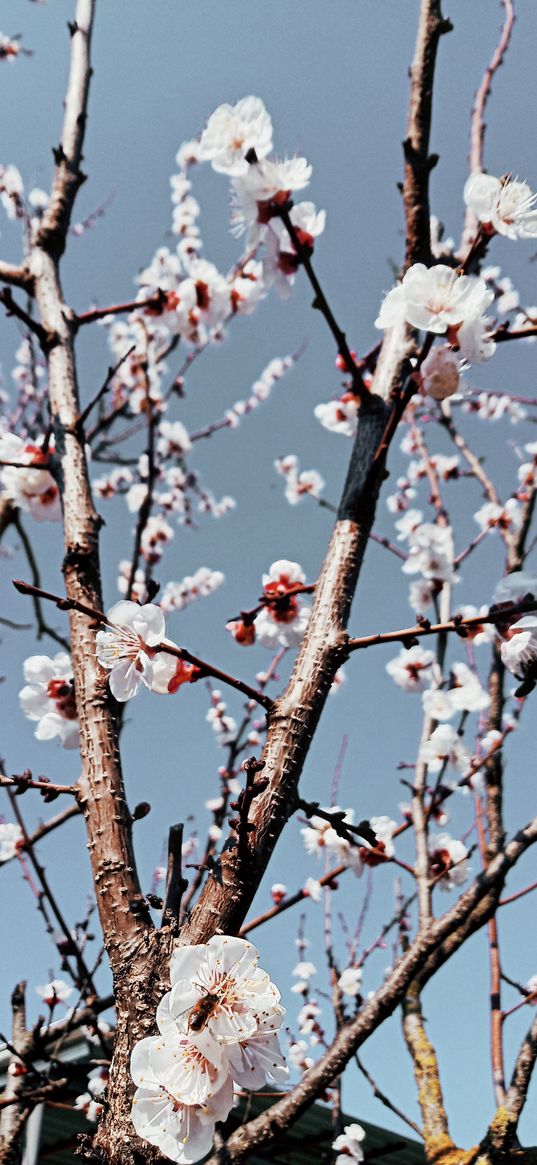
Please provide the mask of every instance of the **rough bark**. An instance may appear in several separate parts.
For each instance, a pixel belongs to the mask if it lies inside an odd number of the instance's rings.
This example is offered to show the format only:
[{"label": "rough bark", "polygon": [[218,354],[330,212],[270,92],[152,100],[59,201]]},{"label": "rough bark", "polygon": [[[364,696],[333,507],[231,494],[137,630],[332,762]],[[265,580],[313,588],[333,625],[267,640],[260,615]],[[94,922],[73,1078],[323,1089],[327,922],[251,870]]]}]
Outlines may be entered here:
[{"label": "rough bark", "polygon": [[[2,1096],[4,1103],[11,1100],[15,1103],[6,1105],[0,1112],[0,1165],[14,1165],[18,1158],[18,1143],[31,1109],[22,1099],[25,1082],[25,1072],[18,1074],[24,1066],[24,1057],[32,1047],[32,1033],[26,1029],[25,995],[26,983],[21,981],[15,988],[11,996],[12,1022],[11,1044],[13,1050],[8,1067],[5,1086]],[[19,1095],[21,1099],[17,1102]]]}]

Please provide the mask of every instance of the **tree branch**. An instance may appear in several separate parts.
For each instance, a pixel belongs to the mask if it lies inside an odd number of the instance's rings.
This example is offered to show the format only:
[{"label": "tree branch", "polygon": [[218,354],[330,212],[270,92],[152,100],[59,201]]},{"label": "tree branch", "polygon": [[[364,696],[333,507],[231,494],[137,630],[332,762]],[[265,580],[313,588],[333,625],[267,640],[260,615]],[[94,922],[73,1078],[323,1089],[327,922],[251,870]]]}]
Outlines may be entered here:
[{"label": "tree branch", "polygon": [[[486,127],[485,119],[486,107],[491,94],[492,82],[495,74],[502,64],[510,43],[515,17],[513,0],[501,0],[505,13],[504,21],[499,40],[476,93],[471,114],[469,168],[471,174],[480,173],[484,167],[484,143]],[[474,213],[468,208],[466,213],[461,251],[464,253],[476,233],[478,222]]]},{"label": "tree branch", "polygon": [[452,23],[442,17],[440,0],[421,0],[421,5],[417,38],[414,57],[410,71],[411,87],[406,139],[403,144],[405,160],[405,172],[403,188],[403,198],[406,222],[406,238],[405,267],[420,261],[429,266],[432,261],[430,237],[429,176],[438,156],[429,154],[429,147],[432,113],[432,98],[437,49],[440,37],[452,29]]},{"label": "tree branch", "polygon": [[168,926],[173,933],[177,934],[181,905],[181,900],[188,883],[182,876],[182,853],[183,823],[169,827],[167,875],[162,917],[162,927]]},{"label": "tree branch", "polygon": [[31,295],[33,288],[33,279],[28,268],[24,266],[20,267],[0,260],[0,282],[19,287]]},{"label": "tree branch", "polygon": [[453,1151],[455,1147],[449,1132],[448,1120],[444,1104],[436,1052],[426,1032],[422,1010],[419,989],[416,983],[412,983],[402,1001],[403,1021],[403,1031],[405,1042],[412,1059],[423,1125],[423,1134],[427,1159],[431,1161],[442,1160],[443,1155]]},{"label": "tree branch", "polygon": [[526,849],[537,841],[537,817],[514,837],[465,892],[450,910],[419,934],[372,999],[365,1004],[357,1016],[341,1029],[331,1046],[308,1072],[299,1085],[263,1114],[238,1130],[230,1137],[221,1153],[214,1154],[208,1165],[234,1165],[245,1160],[252,1148],[262,1140],[264,1149],[269,1149],[283,1131],[290,1127],[341,1071],[358,1049],[403,999],[413,979],[420,979],[433,961],[436,969],[445,963],[458,947],[462,931],[467,936],[483,925],[489,912],[494,908],[508,872]]}]

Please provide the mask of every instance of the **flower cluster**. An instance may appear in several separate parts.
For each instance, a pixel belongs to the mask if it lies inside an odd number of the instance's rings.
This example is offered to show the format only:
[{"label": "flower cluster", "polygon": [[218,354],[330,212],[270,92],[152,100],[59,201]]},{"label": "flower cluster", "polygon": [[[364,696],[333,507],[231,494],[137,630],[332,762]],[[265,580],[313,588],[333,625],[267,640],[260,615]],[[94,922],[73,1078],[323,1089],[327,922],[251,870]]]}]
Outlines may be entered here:
[{"label": "flower cluster", "polygon": [[537,195],[533,194],[527,183],[516,180],[510,175],[499,178],[483,173],[476,173],[469,177],[464,188],[464,202],[482,224],[487,233],[492,234],[497,233],[514,240],[518,239],[533,238],[537,237],[537,211],[535,207]]},{"label": "flower cluster", "polygon": [[108,1081],[108,1068],[105,1066],[94,1068],[88,1075],[88,1090],[76,1097],[74,1104],[75,1109],[83,1112],[87,1120],[92,1123],[97,1121],[103,1110],[103,1104],[102,1102]]},{"label": "flower cluster", "polygon": [[[491,321],[484,315],[494,298],[494,293],[481,278],[460,274],[452,267],[439,263],[429,268],[420,262],[411,266],[404,275],[402,282],[390,291],[385,298],[375,325],[382,330],[405,322],[418,329],[440,335],[447,334],[450,343],[458,349],[464,359],[471,363],[480,363],[492,356],[495,350],[495,342],[491,338]],[[444,372],[443,383],[445,388],[446,376]]]},{"label": "flower cluster", "polygon": [[63,748],[71,749],[79,747],[79,728],[75,698],[71,660],[67,653],[61,652],[51,658],[44,655],[31,656],[24,661],[23,671],[26,684],[20,692],[19,697],[22,710],[29,719],[37,722],[34,735],[39,740],[48,740],[58,737]]},{"label": "flower cluster", "polygon": [[[325,212],[317,212],[313,202],[301,202],[292,206],[292,195],[308,186],[312,168],[302,156],[280,160],[268,158],[272,148],[272,122],[260,98],[250,96],[242,99],[234,106],[222,105],[212,114],[201,136],[197,155],[199,160],[210,161],[214,170],[231,178],[232,230],[237,237],[247,231],[247,252],[265,243],[266,257],[263,263],[263,279],[268,287],[274,282],[283,296],[287,295],[301,260],[295,243],[312,253],[315,238],[325,229]],[[283,210],[288,210],[293,229],[294,239],[280,217]]]},{"label": "flower cluster", "polygon": [[276,460],[274,464],[276,470],[285,480],[285,496],[290,505],[296,505],[308,494],[314,498],[319,499],[326,484],[317,470],[299,471],[299,459],[293,453]]},{"label": "flower cluster", "polygon": [[431,878],[438,881],[439,887],[443,890],[448,891],[464,884],[469,874],[468,851],[463,842],[452,838],[447,832],[429,838],[428,846],[429,850],[429,873]]},{"label": "flower cluster", "polygon": [[364,1161],[364,1152],[362,1147],[362,1143],[365,1137],[365,1130],[358,1123],[352,1123],[343,1127],[343,1133],[337,1136],[332,1144],[332,1148],[336,1154],[334,1165],[349,1165],[349,1162],[353,1162],[360,1163]]},{"label": "flower cluster", "polygon": [[226,626],[237,642],[244,646],[252,645],[256,640],[264,646],[274,650],[280,647],[294,647],[300,644],[309,620],[310,608],[303,598],[306,580],[304,572],[298,563],[286,560],[278,560],[271,565],[268,573],[262,576],[263,592],[260,605],[250,612],[245,612],[237,619],[229,621]]},{"label": "flower cluster", "polygon": [[[305,847],[307,853],[319,857],[328,852],[333,859],[339,864],[343,864],[353,869],[356,875],[360,876],[362,869],[361,847],[340,836],[331,823],[323,818],[313,814],[309,820],[309,825],[301,829]],[[354,814],[352,809],[346,809],[342,821],[343,826],[347,824],[354,825]],[[341,813],[340,806],[334,805],[325,811],[334,814]]]},{"label": "flower cluster", "polygon": [[200,1160],[211,1148],[216,1121],[225,1120],[233,1103],[233,1084],[249,1089],[259,1088],[267,1081],[275,1085],[286,1082],[288,1073],[277,1038],[284,1018],[279,991],[258,964],[258,953],[247,940],[217,935],[206,944],[178,948],[172,958],[170,970],[171,989],[160,1002],[156,1017],[159,1035],[142,1039],[133,1049],[130,1069],[136,1087],[131,1117],[138,1136],[156,1146],[174,1162],[191,1163]]},{"label": "flower cluster", "polygon": [[43,452],[43,438],[39,438],[34,442],[26,442],[14,433],[4,432],[0,437],[0,483],[5,497],[22,510],[29,513],[37,522],[50,521],[61,521],[61,507],[59,489],[49,469],[53,448],[52,444]]}]

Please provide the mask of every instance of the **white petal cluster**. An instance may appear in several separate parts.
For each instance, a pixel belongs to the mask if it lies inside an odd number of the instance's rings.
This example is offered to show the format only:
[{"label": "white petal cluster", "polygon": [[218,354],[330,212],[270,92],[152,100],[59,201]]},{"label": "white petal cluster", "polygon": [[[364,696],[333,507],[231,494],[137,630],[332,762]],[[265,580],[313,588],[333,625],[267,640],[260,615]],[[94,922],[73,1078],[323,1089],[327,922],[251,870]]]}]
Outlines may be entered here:
[{"label": "white petal cluster", "polygon": [[200,161],[210,161],[214,170],[234,176],[247,174],[249,166],[245,155],[253,149],[259,159],[265,158],[272,150],[272,122],[262,100],[254,96],[243,97],[234,107],[225,103],[216,109],[209,119],[200,139],[197,156]]},{"label": "white petal cluster", "polygon": [[52,979],[49,983],[36,987],[36,992],[45,1004],[52,1008],[58,1003],[66,1003],[73,993],[73,988],[66,981],[59,979]]},{"label": "white petal cluster", "polygon": [[422,743],[419,753],[419,760],[426,764],[431,773],[439,773],[445,766],[456,768],[463,776],[469,771],[470,758],[455,728],[449,724],[443,722],[435,728],[428,740]]},{"label": "white petal cluster", "polygon": [[314,409],[314,415],[327,430],[345,436],[354,437],[357,429],[358,417],[358,399],[353,393],[347,392],[338,399],[318,404]]},{"label": "white petal cluster", "polygon": [[6,862],[10,860],[16,855],[18,844],[24,840],[20,826],[16,823],[0,822],[0,863]]},{"label": "white petal cluster", "polygon": [[428,844],[429,854],[429,872],[431,877],[438,880],[438,884],[442,890],[451,890],[463,884],[469,876],[468,851],[463,842],[452,838],[447,832],[438,835],[430,837]]},{"label": "white petal cluster", "polygon": [[292,453],[284,457],[278,458],[274,463],[275,469],[285,480],[285,496],[290,505],[296,505],[308,494],[317,499],[321,496],[325,483],[323,478],[316,470],[300,471],[298,457]]},{"label": "white petal cluster", "polygon": [[18,465],[0,465],[0,482],[4,496],[25,512],[29,513],[37,522],[52,521],[61,521],[61,507],[59,490],[53,477],[46,467],[50,460],[50,452],[43,453],[41,444],[26,442],[14,433],[6,432],[0,436],[0,462],[22,463],[22,468]]},{"label": "white petal cluster", "polygon": [[4,34],[0,33],[0,61],[5,60],[13,63],[21,51],[20,39],[10,37]]},{"label": "white petal cluster", "polygon": [[192,576],[186,576],[179,582],[170,582],[164,587],[160,601],[161,609],[165,612],[176,610],[182,610],[192,602],[201,597],[207,597],[215,592],[225,581],[225,575],[220,571],[205,567],[199,567]]},{"label": "white petal cluster", "polygon": [[482,530],[491,529],[499,529],[516,531],[520,529],[522,521],[522,512],[519,503],[513,498],[509,498],[505,505],[493,502],[487,502],[473,515]]},{"label": "white petal cluster", "polygon": [[410,547],[408,557],[402,568],[403,572],[407,574],[420,573],[424,579],[438,583],[455,582],[453,534],[451,527],[447,525],[443,526],[435,523],[423,523],[416,526],[408,532],[407,539]]},{"label": "white petal cluster", "polygon": [[336,1154],[334,1165],[349,1165],[349,1160],[359,1163],[364,1160],[364,1152],[362,1147],[362,1143],[365,1137],[365,1131],[358,1123],[352,1123],[343,1127],[345,1131],[336,1138],[332,1144],[332,1148]]},{"label": "white petal cluster", "polygon": [[113,696],[120,702],[124,702],[136,696],[142,685],[160,694],[173,694],[184,682],[191,682],[199,673],[199,669],[171,654],[155,650],[158,644],[166,643],[175,648],[173,643],[165,638],[165,620],[162,610],[154,604],[140,605],[129,600],[121,600],[108,611],[106,619],[109,629],[97,633],[96,639],[97,657],[102,667],[109,671],[109,685]]},{"label": "white petal cluster", "polygon": [[522,617],[510,626],[500,648],[502,660],[510,672],[516,676],[523,677],[530,672],[534,673],[537,662],[537,615],[531,614]]},{"label": "white petal cluster", "polygon": [[290,647],[298,646],[302,639],[310,617],[310,607],[302,595],[288,595],[297,584],[306,583],[305,574],[298,563],[287,560],[277,560],[262,577],[264,597],[276,601],[266,606],[256,616],[255,625],[256,639],[264,646],[274,650],[279,646]]},{"label": "white petal cluster", "polygon": [[130,1069],[136,1087],[131,1116],[138,1135],[158,1148],[173,1161],[189,1165],[205,1156],[211,1148],[216,1122],[226,1119],[232,1105],[234,1083],[242,1088],[256,1089],[268,1082],[275,1086],[285,1082],[289,1074],[280,1049],[278,1036],[284,1017],[279,991],[258,964],[258,953],[247,940],[217,935],[204,945],[179,947],[172,958],[170,969],[171,989],[160,1002],[156,1017],[159,1035],[141,1040],[133,1050]]},{"label": "white petal cluster", "polygon": [[[353,869],[358,877],[362,871],[362,862],[359,845],[351,842],[338,834],[330,822],[314,814],[309,820],[309,825],[301,829],[305,847],[307,853],[319,857],[328,852],[333,859],[339,864],[344,864]],[[354,814],[352,809],[346,809],[344,813],[342,824],[354,825]],[[326,811],[332,813],[341,813],[340,806],[331,806]],[[309,894],[314,897],[310,889]]]},{"label": "white petal cluster", "polygon": [[409,692],[422,692],[430,684],[433,674],[433,669],[435,662],[435,657],[433,652],[417,645],[407,649],[402,649],[399,655],[386,665],[386,670],[397,685]]},{"label": "white petal cluster", "polygon": [[22,710],[29,719],[37,722],[34,735],[39,740],[48,740],[58,737],[63,748],[79,748],[79,728],[76,708],[71,660],[67,653],[59,652],[53,658],[43,655],[30,656],[24,663],[23,670],[26,686],[18,693]]},{"label": "white petal cluster", "polygon": [[482,223],[491,230],[511,239],[533,238],[537,237],[537,211],[536,207],[537,195],[533,194],[527,183],[513,179],[510,174],[500,179],[482,172],[469,176],[464,188],[464,202]]},{"label": "white petal cluster", "polygon": [[24,189],[24,183],[20,172],[14,164],[0,165],[0,201],[4,207],[7,217],[12,220],[23,217],[24,211],[23,199]]},{"label": "white petal cluster", "polygon": [[359,994],[362,978],[362,971],[360,967],[350,966],[343,970],[338,979],[338,986],[343,995],[354,998]]},{"label": "white petal cluster", "polygon": [[449,333],[449,340],[458,347],[462,356],[471,363],[479,363],[493,355],[495,344],[489,337],[489,325],[485,312],[494,299],[494,293],[481,278],[459,274],[454,268],[440,263],[428,268],[419,262],[410,267],[399,284],[388,293],[383,302],[375,326],[383,330],[405,322],[416,328],[439,335]]}]

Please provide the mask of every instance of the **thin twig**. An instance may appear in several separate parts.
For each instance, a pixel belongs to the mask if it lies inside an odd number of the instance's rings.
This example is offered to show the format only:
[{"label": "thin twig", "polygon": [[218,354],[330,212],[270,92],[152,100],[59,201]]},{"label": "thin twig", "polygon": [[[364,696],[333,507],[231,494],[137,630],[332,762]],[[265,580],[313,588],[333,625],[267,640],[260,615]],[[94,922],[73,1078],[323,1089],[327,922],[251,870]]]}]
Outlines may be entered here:
[{"label": "thin twig", "polygon": [[423,1140],[424,1136],[422,1129],[410,1118],[399,1109],[382,1091],[361,1060],[357,1053],[354,1058],[356,1064],[358,1068],[370,1085],[373,1091],[374,1097],[397,1116],[405,1123]]},{"label": "thin twig", "polygon": [[[32,576],[34,588],[38,591],[40,587],[40,573],[38,564],[34,554],[31,542],[22,523],[20,513],[17,509],[12,519],[12,522],[20,538]],[[68,640],[52,628],[44,618],[39,593],[32,593],[32,598],[37,628],[37,637],[39,641],[45,634],[58,643],[68,654],[70,651],[70,644]]]},{"label": "thin twig", "polygon": [[290,207],[284,206],[279,209],[280,216],[286,228],[301,264],[304,268],[315,294],[313,307],[321,312],[335,340],[338,353],[341,357],[352,380],[353,391],[360,400],[366,399],[369,393],[363,379],[359,364],[355,360],[352,355],[344,333],[337,322],[312,265],[310,249],[304,246],[292,221]]},{"label": "thin twig", "polygon": [[513,615],[520,615],[537,610],[537,597],[530,596],[517,604],[506,604],[499,608],[491,608],[483,614],[462,618],[464,617],[455,615],[452,619],[434,624],[429,623],[428,620],[414,626],[377,634],[349,639],[346,646],[349,652],[381,644],[400,641],[405,647],[413,645],[413,640],[436,634],[454,632],[464,637],[464,629],[478,628],[482,623],[500,624],[512,619]]}]

